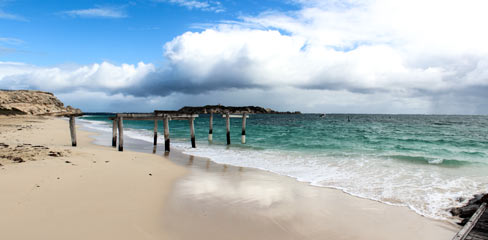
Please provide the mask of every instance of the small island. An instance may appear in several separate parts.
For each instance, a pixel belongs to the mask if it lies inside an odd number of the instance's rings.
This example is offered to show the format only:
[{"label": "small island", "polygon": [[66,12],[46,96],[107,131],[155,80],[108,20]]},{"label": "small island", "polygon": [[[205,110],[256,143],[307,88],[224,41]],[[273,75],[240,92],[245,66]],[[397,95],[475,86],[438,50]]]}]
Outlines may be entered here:
[{"label": "small island", "polygon": [[245,113],[256,114],[302,114],[298,111],[290,112],[291,111],[282,112],[276,111],[269,108],[265,108],[257,106],[225,106],[220,104],[218,105],[192,106],[186,106],[178,110],[177,112],[188,114],[199,114],[197,113],[205,114],[214,113],[221,114],[229,112],[235,114],[241,114]]}]

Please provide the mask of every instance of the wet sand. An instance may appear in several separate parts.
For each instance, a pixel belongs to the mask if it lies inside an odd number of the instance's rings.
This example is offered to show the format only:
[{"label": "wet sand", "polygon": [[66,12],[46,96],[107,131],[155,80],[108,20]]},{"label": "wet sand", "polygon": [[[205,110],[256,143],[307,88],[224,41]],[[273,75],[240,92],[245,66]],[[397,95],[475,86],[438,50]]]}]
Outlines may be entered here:
[{"label": "wet sand", "polygon": [[338,190],[311,186],[291,178],[259,170],[218,164],[203,158],[188,156],[185,158],[177,157],[175,161],[181,165],[185,165],[191,169],[190,173],[177,181],[169,196],[164,213],[165,229],[172,239],[451,239],[460,228],[448,222],[432,220],[421,216],[406,207],[391,206],[381,203],[348,195]]},{"label": "wet sand", "polygon": [[[0,239],[451,239],[459,227],[447,222],[427,219],[404,207],[397,207],[351,196],[334,189],[314,187],[291,178],[259,170],[216,164],[207,159],[185,155],[173,150],[168,156],[163,153],[161,146],[153,153],[152,144],[136,140],[126,140],[125,152],[121,153],[112,148],[91,144],[90,133],[78,130],[78,148],[71,148],[67,122],[60,119],[40,119],[24,132],[6,131],[0,126],[0,142],[40,144],[56,151],[69,151],[66,156],[58,157],[41,156],[38,160],[19,163],[6,163],[0,170]],[[94,136],[97,141],[111,144],[111,137],[100,135]],[[0,125],[7,122],[0,119]]]}]

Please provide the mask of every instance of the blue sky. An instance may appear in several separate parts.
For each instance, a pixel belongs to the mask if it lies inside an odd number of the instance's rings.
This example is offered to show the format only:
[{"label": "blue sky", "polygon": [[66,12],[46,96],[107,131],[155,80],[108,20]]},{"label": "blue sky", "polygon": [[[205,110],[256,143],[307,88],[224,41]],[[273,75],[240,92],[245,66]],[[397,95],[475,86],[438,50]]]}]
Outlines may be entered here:
[{"label": "blue sky", "polygon": [[0,89],[34,89],[52,92],[67,104],[89,111],[151,111],[155,109],[177,109],[186,105],[220,104],[231,105],[258,105],[279,110],[298,110],[302,112],[460,114],[488,114],[488,32],[484,30],[488,21],[488,2],[483,0],[448,1],[440,0],[268,0],[149,0],[117,1],[54,1],[0,0]]},{"label": "blue sky", "polygon": [[[251,1],[242,1],[224,0],[216,4],[212,1],[201,1],[209,4],[209,7],[187,7],[176,2],[147,0],[121,1],[53,1],[20,0],[16,1],[0,1],[0,5],[3,12],[15,15],[17,19],[6,19],[0,20],[0,35],[20,40],[11,47],[17,51],[0,56],[10,61],[23,62],[45,66],[68,63],[85,64],[104,61],[115,63],[128,63],[133,64],[140,61],[157,63],[163,61],[162,54],[162,44],[187,31],[198,30],[200,25],[213,24],[223,21],[239,20],[240,16],[258,14],[265,11],[288,11],[296,9],[297,5],[291,2],[287,4],[277,0]],[[82,15],[81,11],[97,10],[107,10],[113,14],[96,13]],[[80,14],[75,13],[80,10]]]}]

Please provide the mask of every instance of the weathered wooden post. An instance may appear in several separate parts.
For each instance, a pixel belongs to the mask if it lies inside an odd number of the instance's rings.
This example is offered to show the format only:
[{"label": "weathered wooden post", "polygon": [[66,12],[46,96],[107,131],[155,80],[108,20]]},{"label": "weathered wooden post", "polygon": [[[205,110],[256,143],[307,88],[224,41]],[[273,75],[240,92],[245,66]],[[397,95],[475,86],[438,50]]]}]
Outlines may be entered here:
[{"label": "weathered wooden post", "polygon": [[246,143],[246,119],[247,115],[245,112],[242,116],[242,130],[241,143],[244,144]]},{"label": "weathered wooden post", "polygon": [[230,137],[230,114],[228,113],[226,113],[226,133],[227,141],[227,145],[230,145],[231,144]]},{"label": "weathered wooden post", "polygon": [[170,152],[170,142],[169,125],[169,118],[170,117],[166,116],[164,118],[164,130],[165,148],[165,152]]},{"label": "weathered wooden post", "polygon": [[118,151],[123,151],[123,117],[118,117],[118,121],[117,119],[118,124],[119,136],[119,140]]},{"label": "weathered wooden post", "polygon": [[72,146],[75,147],[77,146],[76,137],[76,132],[75,117],[73,116],[68,117],[70,118],[69,120],[70,132],[71,136]]},{"label": "weathered wooden post", "polygon": [[158,132],[157,134],[158,128],[158,121],[156,118],[154,121],[154,145],[157,145],[157,138]]},{"label": "weathered wooden post", "polygon": [[117,118],[115,118],[113,119],[112,136],[112,146],[115,147],[116,147],[117,137]]},{"label": "weathered wooden post", "polygon": [[196,148],[195,140],[194,123],[194,117],[190,117],[189,122],[190,126],[191,142],[192,148]]},{"label": "weathered wooden post", "polygon": [[213,138],[213,112],[210,112],[209,127],[208,141],[212,142]]}]

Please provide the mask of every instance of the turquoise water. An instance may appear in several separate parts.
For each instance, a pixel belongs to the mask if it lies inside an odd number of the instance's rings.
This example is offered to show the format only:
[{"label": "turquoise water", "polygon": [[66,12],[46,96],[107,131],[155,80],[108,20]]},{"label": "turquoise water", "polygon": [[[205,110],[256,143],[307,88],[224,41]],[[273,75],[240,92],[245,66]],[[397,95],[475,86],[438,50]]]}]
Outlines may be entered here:
[{"label": "turquoise water", "polygon": [[[450,219],[447,209],[461,204],[457,198],[488,191],[488,116],[390,115],[327,115],[324,119],[315,113],[301,115],[251,115],[247,122],[247,144],[240,144],[241,128],[241,119],[231,119],[231,132],[232,146],[226,147],[225,120],[219,116],[214,117],[213,143],[209,144],[207,140],[208,130],[208,115],[201,115],[195,121],[197,149],[190,148],[188,121],[170,121],[171,145],[187,153],[210,158],[218,163],[257,168],[293,177],[317,186],[337,188],[354,195],[390,204],[408,206],[419,214],[438,219]],[[153,121],[123,121],[128,136],[152,142]],[[87,125],[102,131],[111,131],[111,124],[107,119],[108,115],[83,117]],[[162,134],[162,121],[159,130]],[[159,143],[164,143],[161,136]]]}]

